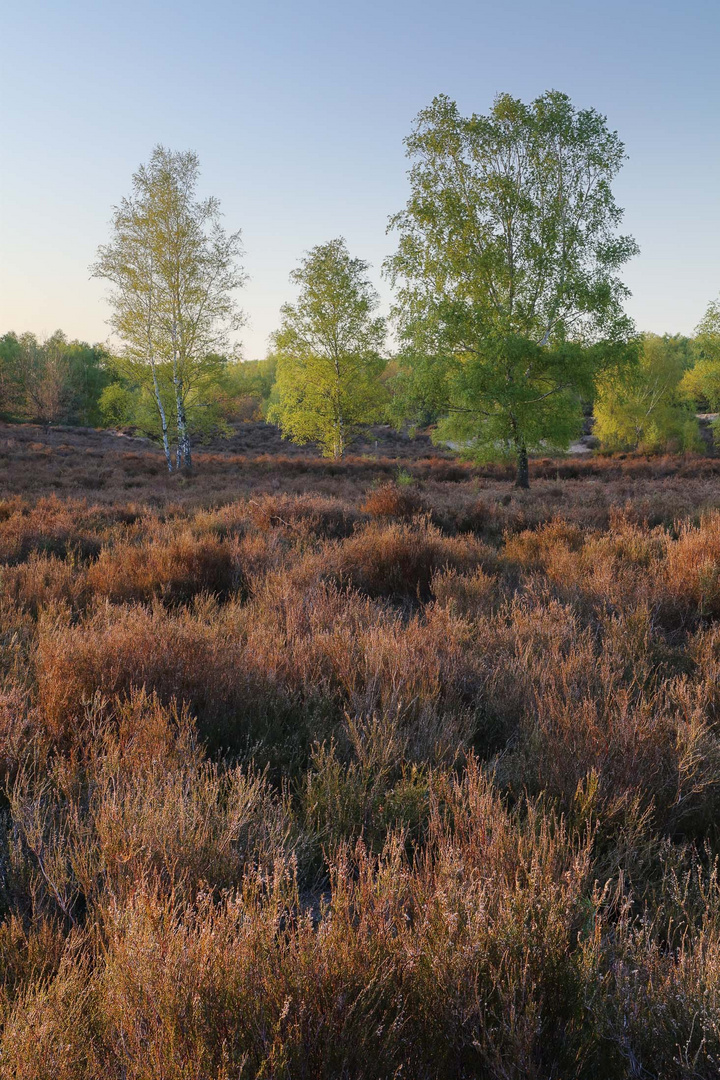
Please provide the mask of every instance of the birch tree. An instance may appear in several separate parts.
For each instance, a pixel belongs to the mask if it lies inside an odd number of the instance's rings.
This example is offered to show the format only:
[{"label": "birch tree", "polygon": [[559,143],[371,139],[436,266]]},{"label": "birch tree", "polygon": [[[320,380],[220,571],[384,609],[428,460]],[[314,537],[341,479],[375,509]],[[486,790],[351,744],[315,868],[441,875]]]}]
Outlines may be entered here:
[{"label": "birch tree", "polygon": [[386,265],[399,291],[395,312],[401,341],[404,400],[419,411],[441,415],[437,438],[462,440],[479,458],[510,454],[517,460],[517,485],[528,485],[528,451],[565,448],[579,427],[582,401],[592,396],[595,375],[625,361],[632,326],[621,306],[628,293],[617,271],[637,249],[634,240],[617,232],[622,215],[610,187],[625,158],[623,143],[594,109],[576,110],[566,95],[551,91],[527,105],[505,94],[498,97],[489,115],[461,116],[455,103],[441,95],[419,114],[407,144],[411,193],[406,208],[390,221],[399,236],[399,248]]},{"label": "birch tree", "polygon": [[100,247],[92,273],[112,283],[110,325],[123,343],[122,361],[129,379],[151,389],[160,427],[168,470],[174,469],[167,400],[169,390],[175,430],[175,468],[189,470],[192,465],[191,435],[188,420],[188,402],[201,394],[207,382],[207,357],[225,352],[230,347],[231,335],[243,325],[243,316],[236,302],[236,291],[246,280],[239,263],[242,252],[241,232],[227,233],[222,226],[219,202],[216,198],[198,199],[199,160],[193,152],[173,152],[157,145],[148,165],[142,165],[132,178],[132,194],[113,210],[111,242]]},{"label": "birch tree", "polygon": [[344,240],[340,238],[313,248],[290,277],[300,290],[297,303],[283,305],[281,329],[274,335],[276,382],[267,418],[279,424],[283,433],[299,443],[317,440],[326,456],[341,458],[352,433],[359,426],[381,419],[387,393],[380,377],[385,367],[382,351],[386,331],[384,319],[375,314],[380,299],[367,277],[368,263],[350,256]]}]

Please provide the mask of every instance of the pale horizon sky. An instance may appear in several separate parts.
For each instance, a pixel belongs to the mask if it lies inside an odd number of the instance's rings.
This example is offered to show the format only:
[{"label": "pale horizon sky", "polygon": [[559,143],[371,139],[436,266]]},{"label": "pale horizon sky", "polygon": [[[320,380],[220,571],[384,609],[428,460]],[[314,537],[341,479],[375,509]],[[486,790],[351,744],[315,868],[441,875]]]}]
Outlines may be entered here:
[{"label": "pale horizon sky", "polygon": [[417,112],[442,91],[466,113],[487,111],[498,91],[530,99],[550,88],[566,91],[577,106],[598,108],[624,140],[629,159],[614,188],[625,215],[623,230],[634,234],[642,250],[623,273],[633,295],[627,307],[640,330],[690,334],[720,285],[720,0],[516,1],[512,6],[465,0],[384,0],[351,5],[323,0],[272,3],[95,1],[5,4],[0,75],[0,330],[32,331],[43,337],[60,328],[70,337],[103,342],[108,335],[104,284],[89,279],[88,265],[109,234],[111,207],[130,191],[131,175],[157,143],[199,153],[203,193],[220,197],[228,229],[243,229],[248,283],[239,296],[250,323],[240,336],[247,359],[264,356],[282,302],[293,295],[287,278],[305,249],[343,234],[352,253],[372,262],[371,275],[387,306],[391,294],[379,271],[395,245],[386,228],[388,217],[404,205],[408,192],[403,141]]}]

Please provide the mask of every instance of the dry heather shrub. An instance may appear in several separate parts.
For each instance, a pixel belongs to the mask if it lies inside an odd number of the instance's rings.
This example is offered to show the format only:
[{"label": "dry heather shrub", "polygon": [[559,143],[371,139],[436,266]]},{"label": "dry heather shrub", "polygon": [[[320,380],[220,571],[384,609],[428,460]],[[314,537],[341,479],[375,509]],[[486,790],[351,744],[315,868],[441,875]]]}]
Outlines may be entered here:
[{"label": "dry heather shrub", "polygon": [[[589,870],[587,841],[570,836],[561,822],[530,807],[525,819],[507,812],[473,764],[462,781],[442,782],[432,814],[428,848],[413,864],[399,835],[390,837],[380,858],[371,857],[362,846],[341,850],[331,865],[331,897],[315,918],[303,909],[293,877],[280,863],[272,876],[249,875],[240,893],[215,906],[206,900],[190,906],[146,888],[108,912],[107,941],[92,981],[77,979],[75,970],[61,971],[50,984],[30,987],[11,1012],[2,1042],[3,1060],[19,1071],[46,1040],[51,1051],[60,1036],[81,1080],[100,1068],[108,1077],[177,1078],[191,1076],[359,1076],[378,1079],[403,1072],[430,1079],[477,1075],[527,1077],[570,1074],[582,1033],[582,975],[575,946]],[[84,1022],[73,1032],[71,987],[83,986]],[[27,1032],[43,1006],[47,1018],[31,1047]]]},{"label": "dry heather shrub", "polygon": [[691,684],[684,675],[657,681],[653,669],[648,612],[606,618],[602,634],[595,627],[585,627],[571,607],[546,598],[542,604],[528,597],[486,619],[483,638],[490,653],[485,699],[512,746],[499,764],[503,779],[518,790],[546,791],[569,805],[579,784],[590,772],[598,777],[601,811],[606,817],[625,813],[638,797],[644,808],[653,808],[658,828],[702,831],[714,817],[720,796],[720,741],[708,717],[708,679]]},{"label": "dry heather shrub", "polygon": [[381,851],[390,830],[404,829],[410,837],[418,839],[429,812],[429,785],[427,768],[410,760],[408,737],[396,718],[389,715],[346,717],[339,740],[343,745],[342,752],[334,740],[314,745],[300,798],[301,816],[308,829],[326,850],[335,850],[339,843],[362,838],[370,850]]},{"label": "dry heather shrub", "polygon": [[609,515],[609,526],[606,532],[592,538],[599,551],[604,551],[613,556],[617,564],[629,563],[636,567],[647,570],[653,569],[665,558],[668,534],[662,527],[649,527],[646,522],[636,520],[631,511],[631,507],[627,506],[621,509],[611,508]]},{"label": "dry heather shrub", "polygon": [[410,519],[422,512],[425,508],[424,501],[417,492],[407,487],[400,487],[395,481],[388,481],[369,492],[361,508],[363,512],[376,519]]},{"label": "dry heather shrub", "polygon": [[19,495],[11,495],[4,498],[0,498],[0,522],[6,522],[11,516],[28,508],[24,499]]},{"label": "dry heather shrub", "polygon": [[209,509],[199,509],[188,519],[188,526],[195,535],[201,536],[209,534],[225,539],[229,537],[237,538],[245,535],[250,524],[250,520],[247,511],[247,504],[243,499]]},{"label": "dry heather shrub", "polygon": [[143,687],[155,692],[166,703],[174,699],[188,705],[201,722],[203,736],[227,738],[234,728],[242,729],[245,684],[238,642],[227,636],[225,624],[208,601],[204,609],[168,614],[161,606],[117,608],[104,606],[74,625],[61,616],[40,618],[35,662],[38,704],[50,735],[60,742],[73,741],[87,728],[86,707],[98,691],[104,697],[118,696]]},{"label": "dry heather shrub", "polygon": [[262,584],[248,606],[230,604],[220,608],[208,603],[171,613],[157,605],[150,609],[101,607],[73,625],[63,616],[43,615],[39,624],[35,662],[38,708],[48,734],[62,745],[75,742],[87,728],[86,706],[98,692],[108,699],[144,686],[168,703],[172,698],[187,704],[197,719],[202,737],[215,746],[231,744],[237,751],[262,744],[265,753],[305,755],[312,740],[326,737],[347,709],[360,716],[386,711],[404,725],[413,757],[452,756],[454,746],[466,744],[473,727],[473,699],[479,684],[476,665],[467,657],[468,626],[445,611],[432,608],[407,623],[396,613],[355,593],[346,593],[329,584],[316,584],[304,593],[297,590],[293,575],[279,575]]},{"label": "dry heather shrub", "polygon": [[670,593],[685,600],[690,600],[702,616],[717,617],[720,613],[720,513],[704,516],[697,527],[687,522],[681,523],[677,540],[667,544],[666,587]]},{"label": "dry heather shrub", "polygon": [[698,631],[688,643],[688,656],[695,667],[693,682],[702,698],[703,705],[708,721],[716,723],[720,717],[720,627],[716,624]]},{"label": "dry heather shrub", "polygon": [[594,938],[585,943],[598,979],[586,987],[587,1010],[595,1028],[594,1054],[589,1064],[602,1076],[655,1076],[677,1080],[695,1077],[710,1080],[717,1076],[720,1059],[720,1027],[717,1020],[720,1003],[720,896],[717,860],[691,850],[686,857],[667,847],[659,858],[661,880],[654,899],[654,908],[635,918],[630,896],[621,903],[619,913],[604,927],[598,918]]},{"label": "dry heather shrub", "polygon": [[18,991],[31,982],[46,979],[56,973],[67,947],[66,935],[57,921],[37,917],[31,920],[24,920],[13,912],[0,925],[0,1024],[2,1024]]},{"label": "dry heather shrub", "polygon": [[126,452],[121,455],[123,471],[129,476],[135,477],[140,476],[156,476],[163,473],[163,465],[155,455],[141,454],[134,452]]},{"label": "dry heather shrub", "polygon": [[571,601],[595,617],[610,610],[623,611],[652,610],[655,621],[669,632],[675,632],[697,623],[698,618],[712,616],[720,609],[718,574],[720,563],[720,528],[715,517],[705,518],[697,528],[684,522],[677,537],[663,528],[651,528],[633,521],[626,512],[611,511],[611,529],[606,532],[593,531],[585,534],[575,526],[559,520],[514,536],[506,535],[501,561],[510,575],[520,570],[528,581],[542,573],[552,583],[557,595]]},{"label": "dry heather shrub", "polygon": [[469,532],[495,540],[500,539],[507,528],[506,515],[502,506],[497,502],[481,497],[453,504],[444,512],[433,507],[434,517],[440,519],[445,529],[449,531]]},{"label": "dry heather shrub", "polygon": [[[0,808],[0,932],[0,1076],[175,1080],[205,1077],[537,1077],[716,1077],[719,1071],[720,903],[714,866],[720,798],[720,609],[715,593],[719,514],[698,516],[718,498],[709,479],[632,477],[618,461],[571,465],[582,480],[560,484],[556,462],[535,464],[549,479],[520,496],[490,480],[478,479],[444,488],[429,478],[422,493],[434,521],[371,521],[357,509],[372,479],[395,472],[397,462],[352,461],[335,467],[298,457],[292,482],[307,495],[257,495],[277,483],[278,458],[269,456],[238,477],[241,460],[213,456],[198,481],[148,486],[164,512],[57,502],[0,501],[3,596],[0,605],[0,771],[8,793]],[[229,551],[248,595],[170,607],[211,584]],[[511,812],[469,757],[471,746],[492,762],[496,786],[516,801]],[[245,768],[199,749],[189,714],[207,745],[255,760]],[[252,499],[202,511],[192,507],[235,498],[238,482]],[[135,598],[136,606],[95,602],[94,595]]]},{"label": "dry heather shrub", "polygon": [[0,688],[0,786],[4,785],[12,780],[29,747],[33,746],[41,756],[48,740],[43,739],[41,719],[32,704],[29,691],[9,681]]},{"label": "dry heather shrub", "polygon": [[29,613],[20,609],[0,590],[0,686],[4,689],[15,687],[28,688],[32,683],[31,667],[36,631],[36,623]]},{"label": "dry heather shrub", "polygon": [[439,607],[434,607],[402,624],[392,618],[371,628],[361,637],[358,669],[340,673],[347,691],[349,705],[355,715],[368,717],[378,712],[392,719],[405,743],[405,755],[413,761],[435,761],[449,758],[469,744],[475,729],[477,700],[485,684],[485,671],[471,655],[472,631],[468,624]]},{"label": "dry heather shrub", "polygon": [[259,773],[207,762],[196,741],[189,715],[166,709],[141,693],[119,707],[113,724],[97,719],[94,735],[83,760],[55,757],[40,764],[30,760],[18,775],[9,794],[14,841],[9,860],[9,890],[16,893],[16,906],[25,894],[30,910],[77,924],[108,902],[124,903],[142,880],[175,891],[176,895],[193,897],[200,887],[220,890],[239,883],[247,865],[267,865],[288,847],[291,835],[299,852],[297,831],[292,829],[287,812]]},{"label": "dry heather shrub", "polygon": [[100,551],[102,534],[116,523],[134,519],[135,515],[119,507],[111,509],[92,506],[83,501],[67,501],[52,496],[38,500],[34,507],[22,503],[7,517],[0,521],[0,562],[11,563],[23,562],[32,552],[52,554],[62,558],[73,552],[84,558],[92,557]]},{"label": "dry heather shrub", "polygon": [[438,572],[433,577],[431,586],[433,595],[440,606],[448,608],[453,614],[475,617],[487,611],[492,605],[498,590],[498,581],[482,568],[478,567],[472,574],[463,574],[454,569]]},{"label": "dry heather shrub", "polygon": [[574,551],[581,550],[584,540],[583,531],[578,527],[561,520],[554,520],[535,530],[524,530],[516,535],[507,535],[504,547],[504,557],[508,562],[518,564],[524,571],[530,571],[545,567],[549,558],[558,547]]},{"label": "dry heather shrub", "polygon": [[[102,1073],[94,1042],[96,1032],[92,1023],[93,990],[89,965],[69,949],[54,978],[33,981],[20,993],[3,1031],[0,1061],[0,1077],[4,1080],[96,1080]],[[104,1069],[104,1076],[113,1075]]]},{"label": "dry heather shrub", "polygon": [[185,603],[203,591],[224,598],[243,587],[243,577],[236,544],[210,536],[197,538],[186,532],[182,532],[163,542],[155,541],[140,545],[122,544],[103,549],[98,558],[87,570],[87,585],[95,596],[117,602],[146,601],[156,597],[169,604]]},{"label": "dry heather shrub", "polygon": [[[201,543],[209,539],[214,542],[224,541],[226,551],[232,553],[236,589],[242,593],[252,590],[258,580],[262,579],[267,572],[280,567],[294,552],[296,545],[303,546],[304,539],[294,532],[288,537],[282,528],[268,530],[256,529],[248,520],[246,503],[238,503],[224,507],[219,510],[197,513],[184,526],[184,531]],[[170,532],[170,536],[163,536],[163,542],[172,542],[175,533]]]},{"label": "dry heather shrub", "polygon": [[42,608],[66,604],[76,608],[86,601],[88,593],[87,577],[83,567],[79,566],[77,560],[71,556],[62,559],[33,552],[25,561],[19,564],[0,568],[0,585],[6,594],[18,607],[36,617]]},{"label": "dry heather shrub", "polygon": [[471,635],[467,624],[435,606],[410,618],[354,592],[345,592],[330,583],[312,584],[304,593],[297,590],[293,573],[268,577],[244,612],[246,631],[243,664],[255,692],[268,696],[268,683],[292,705],[297,720],[305,710],[311,713],[310,739],[323,738],[328,731],[323,718],[340,722],[345,711],[362,718],[381,713],[400,725],[410,759],[431,760],[453,755],[458,746],[466,746],[474,727],[474,701],[484,676],[468,652]]},{"label": "dry heather shrub", "polygon": [[326,548],[318,557],[320,573],[351,586],[372,597],[386,597],[396,599],[429,599],[433,574],[444,569],[471,570],[482,562],[486,549],[480,542],[469,536],[447,537],[432,525],[419,521],[411,525],[372,523],[340,543]]},{"label": "dry heather shrub", "polygon": [[342,702],[347,691],[345,681],[361,669],[361,643],[365,635],[376,623],[390,617],[367,598],[341,590],[332,584],[313,582],[304,590],[298,589],[294,573],[271,574],[258,585],[250,603],[243,611],[244,668],[258,694],[261,686],[279,688],[301,713],[304,704],[315,701],[342,713]]},{"label": "dry heather shrub", "polygon": [[358,513],[347,503],[335,498],[309,494],[299,495],[265,495],[247,502],[246,513],[256,528],[265,531],[275,529],[285,530],[303,537],[341,538],[350,535],[359,517]]}]

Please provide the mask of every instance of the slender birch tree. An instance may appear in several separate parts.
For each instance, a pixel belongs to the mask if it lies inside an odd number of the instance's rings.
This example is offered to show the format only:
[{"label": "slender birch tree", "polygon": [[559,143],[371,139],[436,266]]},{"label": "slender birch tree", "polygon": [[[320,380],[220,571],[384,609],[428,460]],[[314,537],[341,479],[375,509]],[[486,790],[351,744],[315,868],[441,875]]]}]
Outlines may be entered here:
[{"label": "slender birch tree", "polygon": [[199,161],[194,152],[173,152],[157,145],[148,165],[142,165],[132,178],[132,194],[113,210],[111,242],[100,247],[91,273],[112,283],[110,325],[123,343],[122,362],[130,379],[152,390],[169,471],[173,469],[167,398],[172,402],[172,420],[176,429],[174,467],[189,470],[193,464],[188,416],[188,401],[196,402],[207,382],[207,357],[227,351],[232,334],[242,326],[244,319],[234,295],[245,279],[239,260],[242,254],[241,232],[227,233],[222,226],[219,202],[214,196],[201,201],[197,196]]}]

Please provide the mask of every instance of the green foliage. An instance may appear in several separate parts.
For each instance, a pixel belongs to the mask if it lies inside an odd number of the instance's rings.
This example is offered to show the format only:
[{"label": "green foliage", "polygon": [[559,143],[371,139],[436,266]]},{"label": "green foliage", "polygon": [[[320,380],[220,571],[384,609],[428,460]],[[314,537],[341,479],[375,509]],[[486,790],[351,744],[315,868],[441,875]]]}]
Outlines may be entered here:
[{"label": "green foliage", "polygon": [[0,412],[9,419],[94,426],[102,424],[101,395],[112,379],[108,355],[101,346],[77,341],[69,342],[61,331],[57,331],[42,343],[32,334],[17,335],[11,332],[0,338]]},{"label": "green foliage", "polygon": [[252,361],[236,361],[228,363],[225,370],[225,383],[235,396],[256,396],[265,401],[269,398],[276,377],[276,358],[271,355],[264,359]]},{"label": "green foliage", "polygon": [[254,419],[265,414],[276,377],[276,358],[271,355],[264,359],[252,361],[231,361],[226,364],[223,374],[221,390],[224,400],[224,410],[228,419]]},{"label": "green foliage", "polygon": [[695,365],[685,373],[682,384],[682,389],[687,398],[699,408],[714,411],[720,410],[720,299],[710,304],[696,331],[695,348],[697,359]]},{"label": "green foliage", "polygon": [[368,263],[350,257],[344,239],[337,239],[312,249],[290,277],[300,290],[297,303],[283,305],[281,329],[275,334],[276,383],[267,418],[279,424],[284,434],[300,444],[317,440],[326,456],[341,457],[354,428],[381,419],[388,393],[380,377],[386,365],[381,353],[385,337],[385,321],[374,314],[378,305],[378,296],[367,277]]},{"label": "green foliage", "polygon": [[642,339],[638,364],[618,375],[608,374],[599,384],[594,410],[596,421],[595,433],[607,449],[696,449],[699,445],[698,424],[691,408],[681,393],[680,388],[691,362],[690,340],[680,336],[645,334]]},{"label": "green foliage", "polygon": [[131,424],[136,410],[136,399],[133,391],[121,382],[113,382],[104,389],[100,397],[99,406],[105,426],[119,428]]},{"label": "green foliage", "polygon": [[616,272],[638,250],[632,238],[616,234],[622,215],[612,195],[611,182],[624,161],[624,146],[595,110],[576,110],[566,95],[551,91],[527,105],[505,94],[497,98],[489,116],[461,117],[455,104],[442,95],[420,113],[406,147],[414,163],[410,171],[411,196],[405,209],[390,221],[400,236],[398,251],[387,263],[392,277],[400,286],[396,315],[403,348],[398,405],[419,415],[442,415],[437,437],[462,441],[479,458],[514,453],[520,465],[518,481],[526,484],[527,450],[565,447],[579,428],[583,398],[591,396],[595,376],[631,361],[627,346],[632,327],[621,306],[628,292]]},{"label": "green foliage", "polygon": [[0,337],[0,414],[7,419],[18,418],[24,414],[24,399],[22,374],[23,349],[17,334],[10,332]]},{"label": "green foliage", "polygon": [[69,395],[69,414],[72,422],[88,426],[99,426],[102,422],[102,416],[99,405],[100,398],[103,391],[109,384],[112,377],[108,362],[108,355],[103,348],[76,341],[67,343],[62,334],[58,333],[49,341],[57,340],[59,349],[66,365]]},{"label": "green foliage", "polygon": [[[112,362],[117,381],[103,396],[101,404],[106,423],[116,426],[128,425],[153,438],[162,438],[162,418],[158,403],[159,398],[168,425],[177,428],[177,400],[175,396],[171,364],[156,365],[157,388],[147,379],[147,366],[135,361],[126,354]],[[202,439],[226,429],[226,415],[229,406],[225,391],[225,371],[227,363],[221,355],[213,354],[195,361],[192,380],[183,388],[183,401],[186,426],[191,436]]]}]

